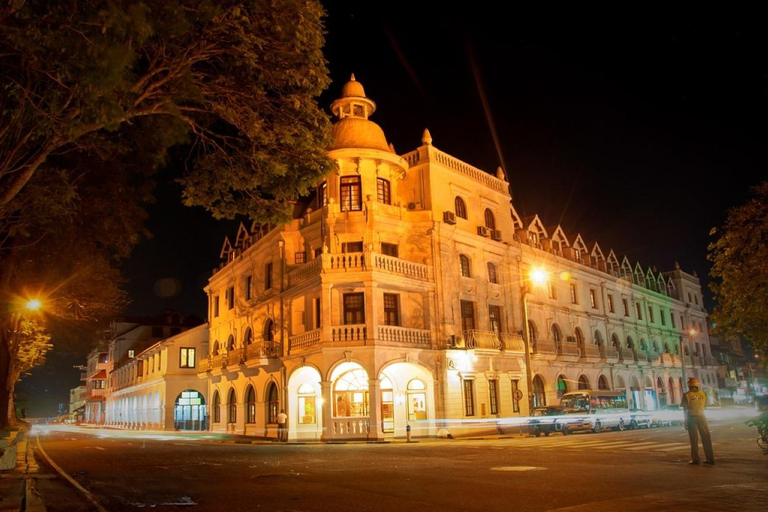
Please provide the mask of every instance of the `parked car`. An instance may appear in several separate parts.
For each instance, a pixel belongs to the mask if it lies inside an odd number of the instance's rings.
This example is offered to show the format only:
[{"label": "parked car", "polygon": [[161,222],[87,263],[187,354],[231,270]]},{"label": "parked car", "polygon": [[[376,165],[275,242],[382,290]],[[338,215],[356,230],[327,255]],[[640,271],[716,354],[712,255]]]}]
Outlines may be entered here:
[{"label": "parked car", "polygon": [[557,418],[563,414],[562,409],[557,406],[548,406],[544,407],[537,407],[532,410],[532,418],[528,421],[529,428],[529,432],[539,438],[542,434],[548,436],[553,433],[562,431],[562,423],[558,423]]},{"label": "parked car", "polygon": [[631,411],[629,427],[631,430],[642,428],[651,428],[653,424],[653,420],[651,414],[647,412],[643,411]]}]

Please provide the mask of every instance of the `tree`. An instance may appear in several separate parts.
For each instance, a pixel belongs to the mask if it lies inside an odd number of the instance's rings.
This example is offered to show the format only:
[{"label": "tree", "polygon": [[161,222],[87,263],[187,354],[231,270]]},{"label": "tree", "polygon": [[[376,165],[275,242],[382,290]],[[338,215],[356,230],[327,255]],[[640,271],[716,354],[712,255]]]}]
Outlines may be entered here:
[{"label": "tree", "polygon": [[0,7],[0,300],[0,374],[4,377],[0,391],[0,427],[12,420],[14,379],[22,354],[18,351],[15,302],[24,294],[43,294],[47,303],[41,321],[57,320],[57,325],[90,324],[117,313],[127,304],[118,265],[146,233],[144,204],[152,199],[153,176],[174,155],[183,155],[182,198],[187,206],[203,206],[217,218],[244,216],[267,223],[289,219],[294,199],[306,194],[334,166],[325,153],[330,141],[330,122],[315,101],[330,81],[323,56],[322,6],[314,0],[144,0],[84,0],[80,2],[19,0]]},{"label": "tree", "polygon": [[716,332],[726,337],[742,337],[751,341],[757,351],[766,354],[768,350],[768,268],[768,180],[751,188],[753,197],[744,204],[731,209],[722,227],[711,232],[717,239],[708,246],[708,260],[713,263],[709,273],[712,280],[710,286],[716,302],[712,317],[716,325]]}]

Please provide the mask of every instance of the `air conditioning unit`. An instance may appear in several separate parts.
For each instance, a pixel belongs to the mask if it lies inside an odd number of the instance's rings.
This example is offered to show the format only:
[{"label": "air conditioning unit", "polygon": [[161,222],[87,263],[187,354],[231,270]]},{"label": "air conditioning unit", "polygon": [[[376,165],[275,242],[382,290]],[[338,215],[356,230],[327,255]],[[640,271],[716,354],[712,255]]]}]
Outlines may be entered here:
[{"label": "air conditioning unit", "polygon": [[485,237],[489,237],[491,233],[490,229],[484,226],[479,226],[478,225],[477,230],[478,235]]},{"label": "air conditioning unit", "polygon": [[456,222],[455,213],[451,211],[444,211],[444,214],[443,219],[445,223],[454,225]]},{"label": "air conditioning unit", "polygon": [[496,241],[501,241],[502,239],[502,234],[501,230],[493,230],[491,234],[491,238]]}]

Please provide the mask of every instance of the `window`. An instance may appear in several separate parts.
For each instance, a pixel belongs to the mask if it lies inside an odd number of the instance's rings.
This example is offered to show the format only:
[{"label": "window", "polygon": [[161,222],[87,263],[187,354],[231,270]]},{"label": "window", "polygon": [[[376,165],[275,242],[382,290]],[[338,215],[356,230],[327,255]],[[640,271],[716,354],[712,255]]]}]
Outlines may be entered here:
[{"label": "window", "polygon": [[302,264],[306,263],[306,252],[302,251],[303,252],[297,252],[296,251],[294,260],[295,264]]},{"label": "window", "polygon": [[348,242],[342,243],[342,253],[359,253],[363,252],[363,241],[358,241],[356,242]]},{"label": "window", "polygon": [[652,306],[649,305],[648,308],[648,320],[651,324],[652,323],[654,322],[654,318]]},{"label": "window", "polygon": [[272,288],[272,278],[273,264],[272,262],[268,262],[265,266],[265,290],[268,290]]},{"label": "window", "polygon": [[462,277],[467,277],[467,278],[471,277],[471,273],[470,262],[469,258],[463,254],[459,256],[460,266],[460,273]]},{"label": "window", "polygon": [[256,422],[256,397],[254,389],[252,386],[249,386],[246,395],[246,423],[252,424]]},{"label": "window", "polygon": [[340,211],[359,211],[362,209],[361,196],[361,178],[358,176],[343,176],[340,181]]},{"label": "window", "polygon": [[475,416],[474,407],[474,381],[468,379],[463,381],[464,399],[464,408],[465,416]]},{"label": "window", "polygon": [[578,300],[577,293],[576,284],[571,282],[570,287],[570,292],[572,304],[578,304]]},{"label": "window", "polygon": [[552,324],[551,330],[552,336],[553,341],[557,344],[558,344],[563,341],[562,340],[562,332],[558,325],[556,324]]},{"label": "window", "polygon": [[321,328],[321,305],[320,298],[313,299],[314,313],[314,321],[313,328]]},{"label": "window", "polygon": [[236,396],[233,388],[228,395],[228,402],[227,423],[235,423],[237,420],[237,411]]},{"label": "window", "polygon": [[267,392],[267,424],[277,424],[277,416],[279,412],[279,406],[278,389],[275,383],[270,383]]},{"label": "window", "polygon": [[328,183],[324,182],[319,185],[317,190],[318,204],[318,209],[327,205],[327,184]]},{"label": "window", "polygon": [[457,196],[455,199],[455,216],[463,219],[467,219],[466,207],[465,203],[461,197]]},{"label": "window", "polygon": [[135,356],[135,350],[133,349],[129,349],[128,352],[128,357],[130,358],[134,358]]},{"label": "window", "polygon": [[519,389],[519,381],[520,380],[516,379],[511,380],[511,385],[513,412],[518,414],[520,411],[520,403],[519,405],[520,399],[517,397],[522,397],[522,393]]},{"label": "window", "polygon": [[369,386],[367,373],[361,369],[355,369],[347,372],[340,376],[335,384],[333,393],[334,409],[334,415],[337,417],[346,417],[369,416]]},{"label": "window", "polygon": [[627,299],[622,299],[623,310],[624,314],[625,317],[629,317],[629,310],[628,303]]},{"label": "window", "polygon": [[495,217],[493,213],[490,209],[486,209],[484,213],[484,217],[485,225],[488,229],[495,230]]},{"label": "window", "polygon": [[343,295],[343,304],[344,324],[348,325],[355,324],[361,324],[365,323],[364,300],[364,293],[349,293]]},{"label": "window", "polygon": [[462,299],[461,305],[462,330],[465,331],[473,330],[475,329],[474,312],[474,303],[469,301],[463,301]]},{"label": "window", "polygon": [[381,178],[377,178],[377,198],[378,202],[385,204],[391,204],[391,200],[390,183],[389,181]]},{"label": "window", "polygon": [[244,333],[243,344],[245,346],[249,345],[253,343],[253,333],[250,327],[248,327]]},{"label": "window", "polygon": [[196,362],[196,348],[180,348],[180,368],[195,368]]},{"label": "window", "polygon": [[219,392],[214,392],[212,407],[213,407],[213,423],[221,423],[221,406]]},{"label": "window", "polygon": [[488,281],[493,284],[498,284],[498,278],[497,274],[496,267],[493,263],[489,262],[487,264],[488,277]]},{"label": "window", "polygon": [[499,305],[489,305],[489,320],[490,326],[492,331],[498,333],[502,332],[501,309]]},{"label": "window", "polygon": [[609,294],[608,296],[607,294],[609,310],[611,313],[615,313],[614,303],[613,296]]},{"label": "window", "polygon": [[235,341],[234,337],[231,333],[228,338],[228,339],[226,348],[228,353],[235,350]]},{"label": "window", "polygon": [[590,294],[590,304],[593,309],[597,309],[597,293],[595,289],[591,289],[589,290]]},{"label": "window", "polygon": [[676,326],[675,317],[673,312],[671,310],[670,312],[670,319],[671,325],[674,329]]},{"label": "window", "polygon": [[245,277],[244,291],[244,295],[246,300],[250,300],[252,297],[252,277],[253,276],[249,275]]},{"label": "window", "polygon": [[641,304],[639,303],[635,303],[636,307],[636,311],[638,320],[642,320],[642,311]]},{"label": "window", "polygon": [[546,406],[546,396],[544,388],[544,384],[542,378],[538,375],[533,378],[533,407],[542,407]]},{"label": "window", "polygon": [[387,243],[381,242],[381,250],[382,254],[389,256],[395,257],[399,257],[399,249],[397,244]]},{"label": "window", "polygon": [[227,305],[229,310],[233,309],[234,307],[234,286],[230,286],[227,290],[226,292],[227,298]]},{"label": "window", "polygon": [[215,296],[214,298],[213,296],[213,316],[218,318],[219,314],[219,296]]},{"label": "window", "polygon": [[385,321],[385,325],[400,326],[399,313],[399,296],[396,294],[383,293]]},{"label": "window", "polygon": [[661,308],[659,309],[660,317],[660,321],[662,326],[666,326],[666,319],[665,310]]},{"label": "window", "polygon": [[490,379],[488,382],[489,388],[489,413],[493,415],[498,414],[498,381],[494,379]]},{"label": "window", "polygon": [[550,281],[548,283],[549,295],[550,299],[554,299],[555,300],[557,299],[556,286],[554,282]]}]

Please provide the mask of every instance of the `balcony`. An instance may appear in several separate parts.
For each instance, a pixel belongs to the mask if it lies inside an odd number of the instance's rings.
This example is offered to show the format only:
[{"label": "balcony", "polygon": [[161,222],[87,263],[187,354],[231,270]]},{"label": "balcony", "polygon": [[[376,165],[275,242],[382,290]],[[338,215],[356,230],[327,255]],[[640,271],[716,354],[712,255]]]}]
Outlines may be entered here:
[{"label": "balcony", "polygon": [[601,358],[600,347],[594,344],[587,344],[585,343],[580,347],[581,351],[581,356],[588,361],[597,362]]},{"label": "balcony", "polygon": [[618,362],[619,356],[618,348],[610,346],[601,346],[601,358],[605,360],[606,362],[610,363],[614,363]]},{"label": "balcony", "polygon": [[319,276],[324,272],[335,273],[374,270],[418,280],[429,280],[429,269],[427,265],[410,261],[395,257],[372,252],[354,253],[323,254],[319,257],[291,271],[287,277],[287,287],[293,287]]},{"label": "balcony", "polygon": [[289,337],[289,353],[293,353],[299,350],[304,350],[321,343],[321,329],[318,328],[301,334]]},{"label": "balcony", "polygon": [[533,340],[531,344],[531,350],[532,354],[548,356],[553,356],[557,354],[557,351],[554,343],[545,341],[537,340]]},{"label": "balcony", "polygon": [[573,362],[577,361],[581,356],[581,352],[577,345],[573,343],[563,342],[555,342],[555,347],[558,360],[570,361]]},{"label": "balcony", "polygon": [[643,365],[647,365],[649,364],[648,357],[647,353],[645,351],[639,350],[635,353],[635,359],[638,364]]},{"label": "balcony", "polygon": [[525,347],[523,339],[521,335],[505,333],[501,333],[500,335],[504,350],[509,353],[514,353],[525,354]]},{"label": "balcony", "polygon": [[626,363],[634,363],[635,361],[634,353],[633,349],[625,347],[619,347],[619,354],[620,360]]},{"label": "balcony", "polygon": [[497,332],[491,331],[468,330],[463,332],[464,340],[464,347],[468,349],[483,350],[495,351],[497,352],[503,350],[503,345]]},{"label": "balcony", "polygon": [[417,329],[398,326],[392,326],[386,325],[378,327],[378,341],[399,343],[411,345],[419,345],[427,349],[431,344],[431,335],[429,330]]},{"label": "balcony", "polygon": [[366,324],[353,324],[351,325],[335,326],[331,328],[331,341],[335,342],[342,341],[367,341],[367,328]]}]

